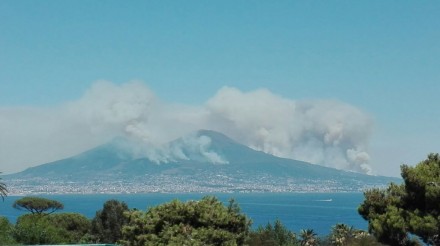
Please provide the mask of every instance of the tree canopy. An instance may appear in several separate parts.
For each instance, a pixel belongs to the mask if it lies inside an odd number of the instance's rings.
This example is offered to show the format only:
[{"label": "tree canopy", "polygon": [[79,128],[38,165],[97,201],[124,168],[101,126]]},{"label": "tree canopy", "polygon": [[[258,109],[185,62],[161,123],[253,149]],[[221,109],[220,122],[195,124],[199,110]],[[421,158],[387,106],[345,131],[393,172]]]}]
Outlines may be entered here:
[{"label": "tree canopy", "polygon": [[28,245],[47,244],[73,244],[81,242],[82,238],[86,235],[90,228],[90,221],[83,215],[75,213],[60,213],[48,215],[39,214],[35,213],[36,214],[27,214],[20,216],[17,220],[16,225],[13,231],[13,234],[16,241],[22,244]]},{"label": "tree canopy", "polygon": [[247,242],[248,245],[257,246],[294,246],[299,245],[299,241],[297,239],[295,234],[289,230],[282,224],[280,220],[276,219],[273,225],[269,222],[265,227],[259,226],[256,231],[251,232],[249,239]]},{"label": "tree canopy", "polygon": [[24,197],[18,200],[17,200],[13,203],[13,207],[20,210],[26,210],[32,213],[33,214],[49,214],[61,209],[65,208],[63,204],[57,201],[39,197]]},{"label": "tree canopy", "polygon": [[100,243],[114,243],[121,239],[122,235],[121,231],[123,226],[128,222],[128,218],[123,214],[129,210],[126,203],[115,200],[109,200],[104,203],[103,209],[96,212],[96,215],[92,221],[91,233],[94,241]]},{"label": "tree canopy", "polygon": [[13,226],[9,221],[8,219],[4,217],[0,217],[0,245],[12,245],[16,244],[14,239],[13,236]]},{"label": "tree canopy", "polygon": [[429,154],[427,159],[419,163],[413,167],[406,165],[401,165],[401,174],[404,182],[401,184],[391,184],[385,189],[373,189],[369,190],[364,193],[365,199],[358,209],[361,216],[369,222],[369,231],[381,242],[393,245],[408,245],[415,244],[414,240],[411,240],[409,233],[420,237],[427,245],[440,245],[440,158],[439,154]]},{"label": "tree canopy", "polygon": [[208,196],[198,201],[194,201],[182,202],[177,200],[154,207],[150,208],[147,212],[137,211],[132,211],[129,215],[129,223],[123,227],[123,240],[119,241],[124,245],[129,245],[133,246],[142,245],[243,245],[248,235],[249,231],[250,222],[245,215],[241,214],[239,208],[232,199],[227,207],[220,201],[217,198]]},{"label": "tree canopy", "polygon": [[299,233],[301,239],[300,244],[302,246],[314,246],[318,245],[319,242],[316,234],[313,229],[304,229],[300,231],[300,235]]},{"label": "tree canopy", "polygon": [[298,236],[283,225],[279,219],[272,224],[268,223],[265,227],[261,226],[254,231],[250,230],[251,221],[241,212],[237,203],[232,198],[226,206],[216,198],[208,196],[200,200],[184,202],[177,200],[150,208],[146,211],[129,210],[126,203],[115,200],[110,200],[104,203],[103,209],[97,211],[95,218],[91,221],[83,215],[75,213],[62,213],[48,214],[41,212],[28,213],[18,217],[15,226],[9,223],[8,219],[0,217],[0,245],[9,245],[22,244],[26,245],[47,244],[104,243],[116,243],[129,246],[152,245],[243,245],[268,246],[359,246],[363,245],[374,246],[383,246],[372,236],[364,231],[358,230],[344,224],[338,224],[333,227],[331,233],[328,237],[320,237],[311,229],[301,230]]},{"label": "tree canopy", "polygon": [[17,242],[21,244],[28,245],[51,244],[57,244],[62,242],[62,238],[59,232],[59,228],[53,225],[48,218],[50,216],[45,216],[41,214],[24,214],[18,218],[13,232],[14,237]]},{"label": "tree canopy", "polygon": [[71,243],[69,244],[79,243],[82,239],[89,231],[91,227],[91,224],[89,219],[83,215],[78,213],[57,213],[45,217],[50,221],[51,225],[56,227],[58,230],[58,235],[62,237],[62,242],[58,243]]}]

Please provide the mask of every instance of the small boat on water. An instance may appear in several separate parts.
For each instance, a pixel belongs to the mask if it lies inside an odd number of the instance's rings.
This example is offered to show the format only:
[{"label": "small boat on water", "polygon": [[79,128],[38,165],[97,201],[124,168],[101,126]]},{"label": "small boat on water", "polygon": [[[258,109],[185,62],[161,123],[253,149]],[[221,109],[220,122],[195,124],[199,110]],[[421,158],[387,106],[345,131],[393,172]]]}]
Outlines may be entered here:
[{"label": "small boat on water", "polygon": [[324,199],[320,200],[316,200],[316,201],[323,202],[332,202],[332,199]]}]

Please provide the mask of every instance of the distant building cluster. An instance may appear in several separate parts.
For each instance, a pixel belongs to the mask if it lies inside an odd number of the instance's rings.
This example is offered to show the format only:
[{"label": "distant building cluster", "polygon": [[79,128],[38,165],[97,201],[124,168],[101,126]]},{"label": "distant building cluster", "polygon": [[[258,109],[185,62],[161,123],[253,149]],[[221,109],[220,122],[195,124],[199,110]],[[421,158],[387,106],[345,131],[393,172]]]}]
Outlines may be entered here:
[{"label": "distant building cluster", "polygon": [[11,195],[46,194],[107,194],[152,193],[227,193],[238,192],[242,193],[259,192],[318,192],[322,193],[329,192],[361,192],[368,188],[377,187],[383,187],[384,183],[373,183],[367,184],[354,180],[350,181],[326,180],[298,179],[274,177],[269,175],[259,175],[251,176],[238,174],[233,177],[226,175],[205,173],[199,175],[177,176],[161,174],[155,175],[147,175],[140,177],[132,178],[124,177],[101,177],[95,180],[84,180],[70,181],[63,178],[57,179],[50,178],[26,179],[14,179],[8,180],[8,187]]}]

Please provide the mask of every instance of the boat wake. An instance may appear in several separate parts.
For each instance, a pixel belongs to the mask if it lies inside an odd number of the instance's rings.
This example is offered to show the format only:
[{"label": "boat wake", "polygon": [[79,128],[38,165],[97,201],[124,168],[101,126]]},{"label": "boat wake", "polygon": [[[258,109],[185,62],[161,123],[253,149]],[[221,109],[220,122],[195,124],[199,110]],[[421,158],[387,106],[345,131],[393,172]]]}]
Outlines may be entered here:
[{"label": "boat wake", "polygon": [[315,200],[318,202],[332,202],[332,199],[322,199],[320,200]]}]

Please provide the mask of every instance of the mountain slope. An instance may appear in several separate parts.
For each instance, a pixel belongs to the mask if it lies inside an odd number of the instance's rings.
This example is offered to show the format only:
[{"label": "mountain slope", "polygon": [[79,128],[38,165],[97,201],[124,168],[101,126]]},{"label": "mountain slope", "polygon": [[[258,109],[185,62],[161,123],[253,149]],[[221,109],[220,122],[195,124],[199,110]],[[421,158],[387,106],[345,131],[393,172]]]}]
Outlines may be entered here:
[{"label": "mountain slope", "polygon": [[273,187],[267,189],[283,189],[287,187],[294,190],[299,186],[303,187],[329,185],[336,189],[347,186],[358,190],[362,187],[367,187],[386,184],[391,181],[398,180],[385,177],[378,177],[333,169],[300,161],[276,157],[240,144],[221,133],[207,130],[201,130],[171,142],[157,150],[143,146],[141,153],[134,154],[133,149],[140,145],[124,138],[117,138],[109,143],[95,148],[76,156],[30,168],[22,172],[4,177],[9,179],[24,180],[41,180],[86,182],[126,182],[136,184],[142,183],[154,186],[164,182],[168,184],[171,191],[175,191],[176,187],[187,187],[185,191],[191,191],[195,186],[199,190],[206,190],[216,189],[223,192],[226,187],[228,191],[243,187],[239,190],[260,190],[262,186]]}]

